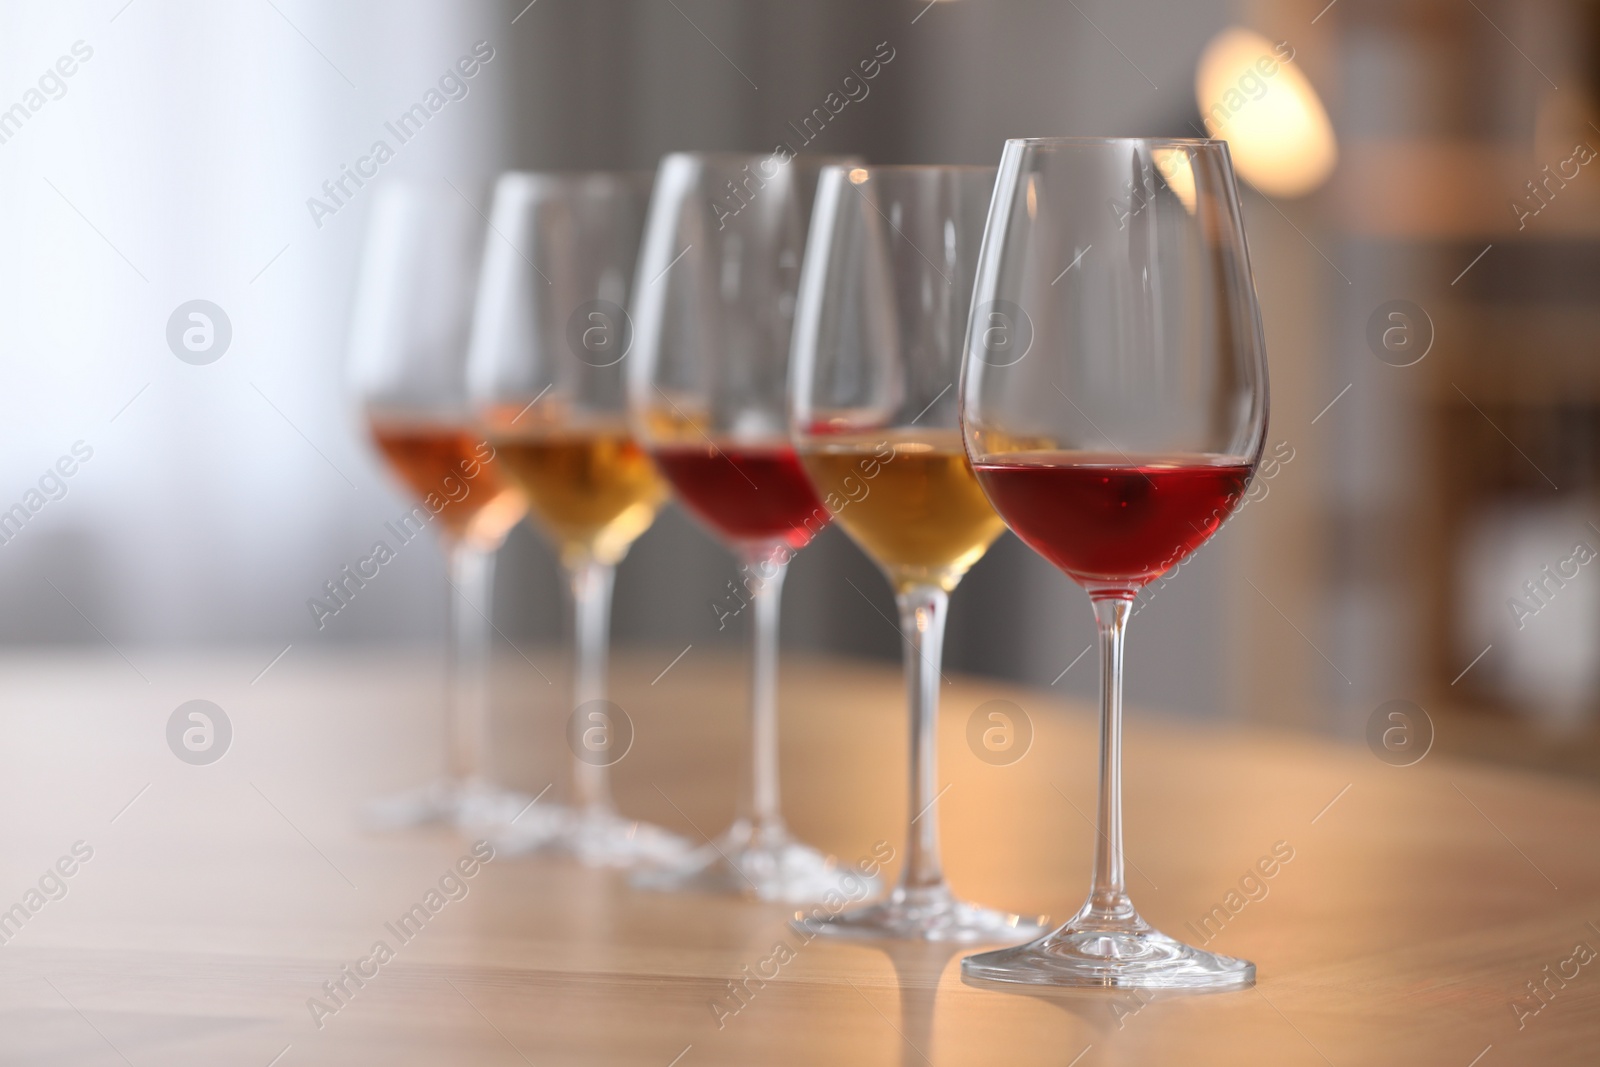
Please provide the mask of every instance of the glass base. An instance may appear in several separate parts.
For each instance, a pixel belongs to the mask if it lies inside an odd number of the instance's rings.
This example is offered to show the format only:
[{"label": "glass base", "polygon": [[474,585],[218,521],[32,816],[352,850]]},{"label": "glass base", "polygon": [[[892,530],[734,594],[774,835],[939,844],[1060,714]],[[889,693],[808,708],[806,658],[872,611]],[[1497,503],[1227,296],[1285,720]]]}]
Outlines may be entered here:
[{"label": "glass base", "polygon": [[362,821],[370,828],[385,830],[403,829],[437,823],[455,823],[467,826],[493,821],[510,822],[531,798],[519,792],[502,788],[481,779],[439,779],[421,786],[367,801],[361,808]]},{"label": "glass base", "polygon": [[799,904],[823,902],[832,893],[850,900],[862,900],[879,892],[879,880],[839,865],[835,859],[794,839],[782,825],[756,830],[748,821],[739,820],[717,840],[695,850],[685,861],[659,869],[639,872],[632,880],[635,887],[654,891],[711,893],[748,896],[765,901]]},{"label": "glass base", "polygon": [[915,889],[896,887],[887,899],[816,921],[798,917],[790,924],[801,932],[837,938],[870,940],[889,939],[974,943],[1011,941],[1043,935],[1049,928],[1039,921],[958,900],[945,884]]},{"label": "glass base", "polygon": [[457,826],[464,832],[486,837],[512,833],[534,839],[550,836],[573,817],[572,810],[559,804],[516,791],[499,791],[493,794],[474,795],[459,805],[456,815]]},{"label": "glass base", "polygon": [[491,832],[489,839],[497,851],[510,855],[545,853],[571,856],[587,866],[615,868],[638,867],[680,862],[694,849],[687,839],[648,823],[630,819],[606,809],[578,809],[541,803],[533,806],[514,821]]},{"label": "glass base", "polygon": [[1203,990],[1243,989],[1255,984],[1255,964],[1194,948],[1155,930],[1136,915],[1111,921],[1097,918],[1087,909],[1056,931],[1023,945],[969,956],[962,960],[962,977],[983,982],[1015,983],[1039,986]]}]

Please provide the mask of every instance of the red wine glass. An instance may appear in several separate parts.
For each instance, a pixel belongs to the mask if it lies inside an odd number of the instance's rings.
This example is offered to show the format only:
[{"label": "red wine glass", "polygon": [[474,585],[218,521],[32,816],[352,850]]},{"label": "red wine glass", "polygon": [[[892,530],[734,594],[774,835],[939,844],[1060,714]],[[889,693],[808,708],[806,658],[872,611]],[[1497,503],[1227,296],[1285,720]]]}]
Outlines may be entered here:
[{"label": "red wine glass", "polygon": [[754,634],[749,769],[734,826],[684,862],[638,873],[634,884],[653,889],[740,893],[768,900],[813,903],[837,892],[861,900],[864,879],[792,836],[779,811],[776,685],[779,596],[788,560],[832,519],[801,466],[788,434],[787,389],[792,322],[806,226],[820,160],[792,156],[680,153],[667,156],[658,169],[633,292],[635,354],[628,371],[628,401],[634,432],[671,484],[678,502],[738,557],[742,569],[736,591],[749,602]]},{"label": "red wine glass", "polygon": [[1126,621],[1138,589],[1199,549],[1237,507],[1261,455],[1267,424],[1267,367],[1237,191],[1227,146],[1221,141],[1063,138],[1007,141],[980,254],[963,369],[961,408],[964,443],[985,493],[1011,530],[1089,592],[1101,636],[1102,704],[1098,830],[1091,891],[1080,912],[1057,930],[1024,945],[967,957],[962,972],[971,979],[1044,985],[1226,990],[1254,983],[1254,964],[1188,947],[1141,920],[1126,891],[1122,842],[1121,751],[1122,659]]}]

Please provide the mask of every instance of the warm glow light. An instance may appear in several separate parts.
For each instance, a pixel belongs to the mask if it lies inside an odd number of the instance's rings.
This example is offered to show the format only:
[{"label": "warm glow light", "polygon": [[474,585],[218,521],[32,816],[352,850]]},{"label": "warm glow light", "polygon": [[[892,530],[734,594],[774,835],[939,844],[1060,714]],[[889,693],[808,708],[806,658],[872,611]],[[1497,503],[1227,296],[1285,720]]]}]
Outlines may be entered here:
[{"label": "warm glow light", "polygon": [[1196,192],[1193,168],[1187,151],[1179,148],[1159,148],[1152,153],[1155,164],[1169,187],[1190,214],[1196,210]]},{"label": "warm glow light", "polygon": [[855,168],[850,171],[848,176],[851,182],[855,184],[861,184],[867,181],[869,177],[869,172],[863,168]]},{"label": "warm glow light", "polygon": [[1327,179],[1337,160],[1337,144],[1329,118],[1314,88],[1293,63],[1294,49],[1286,42],[1276,45],[1252,31],[1232,27],[1213,38],[1202,54],[1196,73],[1196,99],[1211,136],[1228,140],[1237,172],[1266,195],[1294,198],[1313,191]]}]

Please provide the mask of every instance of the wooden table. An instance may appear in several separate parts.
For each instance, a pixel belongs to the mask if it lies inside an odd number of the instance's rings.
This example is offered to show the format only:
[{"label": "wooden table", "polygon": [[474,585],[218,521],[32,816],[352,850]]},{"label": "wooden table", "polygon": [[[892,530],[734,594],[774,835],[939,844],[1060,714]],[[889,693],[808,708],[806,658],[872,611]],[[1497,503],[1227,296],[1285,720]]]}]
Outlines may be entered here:
[{"label": "wooden table", "polygon": [[[1387,767],[1365,749],[1296,738],[1202,730],[1133,711],[1128,740],[1128,835],[1135,900],[1158,926],[1189,939],[1209,913],[1214,947],[1258,963],[1257,989],[1211,996],[1026,995],[965,986],[955,948],[797,944],[780,905],[632,892],[620,876],[549,859],[497,857],[317,1029],[306,1002],[379,941],[470,847],[447,831],[364,834],[352,814],[359,798],[424,778],[435,759],[436,679],[423,655],[295,650],[251,684],[274,651],[194,659],[44,654],[0,660],[4,773],[0,778],[0,909],[21,901],[64,856],[66,896],[41,902],[0,949],[0,1062],[93,1065],[626,1064],[659,1067],[716,1064],[1398,1064],[1455,1067],[1598,1062],[1600,1045],[1600,958],[1585,964],[1520,1023],[1513,1005],[1582,944],[1600,946],[1600,792],[1431,756],[1411,768]],[[961,894],[1019,911],[1065,915],[1081,902],[1091,851],[1095,724],[1086,709],[987,681],[954,678],[945,693],[943,818],[948,872]],[[895,670],[794,656],[783,664],[784,799],[795,830],[848,861],[868,855],[877,840],[902,848],[904,726]],[[721,830],[731,813],[743,664],[694,649],[653,685],[675,648],[619,656],[613,694],[637,724],[635,748],[616,770],[622,809],[686,832]],[[504,771],[537,788],[560,771],[558,654],[534,655],[550,686],[520,662],[502,666],[508,706]],[[195,697],[223,706],[235,731],[227,756],[209,767],[180,763],[164,740],[172,709]],[[1031,750],[1011,766],[982,763],[965,743],[968,716],[991,698],[1020,704],[1035,726]],[[784,941],[795,955],[733,1015],[728,985]],[[1294,856],[1247,897],[1228,897],[1275,846]]]}]

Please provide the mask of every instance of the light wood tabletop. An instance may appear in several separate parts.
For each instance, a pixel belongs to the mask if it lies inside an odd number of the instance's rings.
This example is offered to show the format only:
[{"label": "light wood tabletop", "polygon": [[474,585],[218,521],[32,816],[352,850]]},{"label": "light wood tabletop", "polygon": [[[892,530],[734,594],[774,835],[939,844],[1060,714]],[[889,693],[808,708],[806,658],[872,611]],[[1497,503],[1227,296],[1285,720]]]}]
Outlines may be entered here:
[{"label": "light wood tabletop", "polygon": [[[12,652],[0,669],[0,999],[0,1062],[84,1065],[296,1067],[306,1064],[622,1065],[793,1064],[1305,1064],[1479,1067],[1600,1062],[1600,791],[1431,756],[1410,767],[1387,766],[1364,747],[1181,723],[1131,709],[1126,747],[1129,884],[1143,915],[1168,932],[1256,962],[1257,988],[1207,996],[1004,992],[963,983],[954,946],[808,944],[785,925],[792,908],[741,900],[632,891],[623,876],[552,858],[497,856],[442,884],[444,900],[421,930],[402,942],[389,928],[471,855],[472,843],[444,829],[383,834],[363,831],[355,815],[360,799],[427,778],[438,755],[438,679],[430,657],[411,651],[329,652],[296,648],[261,674],[275,650],[203,658]],[[941,811],[948,876],[963,896],[1016,911],[1064,917],[1082,901],[1091,856],[1096,724],[1087,708],[987,680],[953,677],[944,692]],[[897,669],[794,655],[782,664],[783,801],[793,829],[848,863],[903,844],[906,730]],[[662,674],[679,649],[629,651],[613,663],[614,698],[635,723],[635,746],[615,769],[619,807],[687,834],[720,832],[732,814],[744,699],[743,662],[694,648]],[[532,789],[564,790],[560,655],[501,665],[501,773]],[[213,700],[232,724],[227,755],[207,767],[182,763],[167,746],[168,718],[189,699]],[[1032,744],[1012,763],[984,762],[968,745],[969,718],[989,700],[1011,700],[1031,722]],[[393,951],[330,1015],[307,1007],[381,941]]]}]

